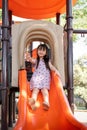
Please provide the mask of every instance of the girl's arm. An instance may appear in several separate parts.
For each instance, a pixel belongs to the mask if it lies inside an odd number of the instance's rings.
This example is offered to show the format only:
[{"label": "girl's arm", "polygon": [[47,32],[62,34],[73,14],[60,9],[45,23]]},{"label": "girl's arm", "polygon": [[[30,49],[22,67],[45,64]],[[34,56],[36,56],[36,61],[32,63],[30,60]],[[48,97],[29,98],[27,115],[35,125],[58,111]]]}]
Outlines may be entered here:
[{"label": "girl's arm", "polygon": [[29,52],[25,52],[25,57],[24,57],[26,61],[31,62],[33,64],[37,63],[36,62],[36,59],[35,59],[31,57]]},{"label": "girl's arm", "polygon": [[55,65],[54,67],[50,61],[49,64],[50,70],[54,71],[59,77],[60,75],[59,71],[55,68]]}]

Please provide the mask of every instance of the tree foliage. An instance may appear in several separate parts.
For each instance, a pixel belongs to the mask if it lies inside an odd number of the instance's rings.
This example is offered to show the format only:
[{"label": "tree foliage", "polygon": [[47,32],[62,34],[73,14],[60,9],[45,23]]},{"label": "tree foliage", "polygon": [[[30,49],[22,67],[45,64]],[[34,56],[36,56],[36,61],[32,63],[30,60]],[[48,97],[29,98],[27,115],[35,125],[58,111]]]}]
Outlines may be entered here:
[{"label": "tree foliage", "polygon": [[[86,23],[87,19],[87,0],[77,0],[76,6],[75,4],[72,8],[73,22],[73,28],[76,29],[87,29],[87,21]],[[61,15],[61,25],[64,26],[66,22],[66,14],[62,14],[64,15]]]},{"label": "tree foliage", "polygon": [[87,100],[87,55],[86,55],[84,56],[83,56],[77,60],[74,64],[74,89],[75,95],[77,95],[85,99],[86,102]]},{"label": "tree foliage", "polygon": [[87,0],[78,0],[76,4],[73,8],[73,19],[74,17],[73,22],[74,28],[79,29],[86,29],[87,27],[87,22],[86,24],[87,18]]}]

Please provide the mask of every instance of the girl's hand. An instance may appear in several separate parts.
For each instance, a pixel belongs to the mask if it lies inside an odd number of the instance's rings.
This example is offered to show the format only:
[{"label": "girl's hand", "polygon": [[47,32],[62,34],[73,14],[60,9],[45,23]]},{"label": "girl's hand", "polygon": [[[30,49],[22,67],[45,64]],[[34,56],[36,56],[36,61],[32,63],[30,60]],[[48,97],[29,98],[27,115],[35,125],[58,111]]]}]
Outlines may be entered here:
[{"label": "girl's hand", "polygon": [[60,77],[61,77],[59,71],[57,70],[55,70],[55,74],[56,74]]},{"label": "girl's hand", "polygon": [[31,56],[29,52],[25,52],[25,53],[24,57],[26,61],[31,62],[33,64],[37,63],[35,62],[37,61],[33,58]]},{"label": "girl's hand", "polygon": [[60,78],[61,76],[59,72],[51,63],[52,62],[49,62],[49,66],[51,70],[55,72],[55,74],[57,74]]},{"label": "girl's hand", "polygon": [[31,57],[29,52],[25,52],[24,58],[26,61],[30,61]]}]

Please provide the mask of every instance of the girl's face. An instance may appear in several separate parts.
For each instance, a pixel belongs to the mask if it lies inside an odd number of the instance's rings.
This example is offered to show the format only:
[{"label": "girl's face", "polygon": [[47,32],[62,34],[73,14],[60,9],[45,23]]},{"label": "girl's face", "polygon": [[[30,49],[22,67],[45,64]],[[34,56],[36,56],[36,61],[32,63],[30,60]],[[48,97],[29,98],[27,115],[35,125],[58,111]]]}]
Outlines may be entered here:
[{"label": "girl's face", "polygon": [[46,49],[40,48],[39,50],[39,47],[37,52],[39,57],[42,58],[46,55]]}]

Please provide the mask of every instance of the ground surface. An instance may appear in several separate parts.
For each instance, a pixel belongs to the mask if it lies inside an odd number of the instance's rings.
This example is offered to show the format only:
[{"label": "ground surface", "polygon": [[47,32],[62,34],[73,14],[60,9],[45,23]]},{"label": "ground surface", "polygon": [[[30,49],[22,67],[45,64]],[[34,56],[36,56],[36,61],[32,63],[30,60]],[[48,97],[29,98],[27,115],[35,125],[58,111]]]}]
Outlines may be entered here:
[{"label": "ground surface", "polygon": [[86,124],[87,126],[87,111],[75,111],[74,114],[75,118],[79,121]]}]

